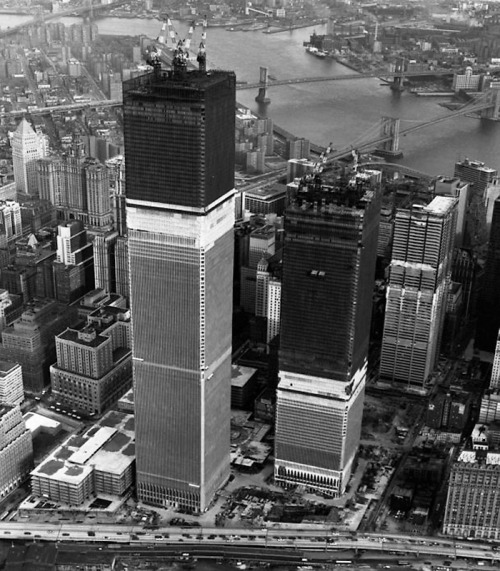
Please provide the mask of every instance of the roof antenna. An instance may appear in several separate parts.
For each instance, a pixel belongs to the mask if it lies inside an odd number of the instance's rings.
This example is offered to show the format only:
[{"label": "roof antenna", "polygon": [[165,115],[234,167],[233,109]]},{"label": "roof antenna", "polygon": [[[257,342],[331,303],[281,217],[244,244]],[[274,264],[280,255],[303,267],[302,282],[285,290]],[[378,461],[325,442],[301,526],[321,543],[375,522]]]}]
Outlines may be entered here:
[{"label": "roof antenna", "polygon": [[203,27],[201,41],[199,45],[199,49],[197,59],[199,66],[199,72],[206,72],[206,31],[208,24],[207,18],[205,15],[203,22]]}]

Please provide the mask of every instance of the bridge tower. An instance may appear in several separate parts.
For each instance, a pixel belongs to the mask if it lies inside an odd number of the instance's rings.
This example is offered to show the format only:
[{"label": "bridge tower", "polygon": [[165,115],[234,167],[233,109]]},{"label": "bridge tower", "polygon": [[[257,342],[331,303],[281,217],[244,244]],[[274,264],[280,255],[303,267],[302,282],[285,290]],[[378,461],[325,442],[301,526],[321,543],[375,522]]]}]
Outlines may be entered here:
[{"label": "bridge tower", "polygon": [[405,62],[403,57],[396,62],[395,69],[395,75],[393,79],[393,83],[391,85],[391,89],[394,91],[401,92],[405,89],[403,84],[404,80]]},{"label": "bridge tower", "polygon": [[378,149],[380,155],[391,157],[398,157],[402,156],[402,152],[399,149],[399,139],[400,119],[398,118],[388,117],[386,116],[381,118],[381,124],[380,137],[390,137],[390,139],[382,143]]},{"label": "bridge tower", "polygon": [[487,108],[481,110],[480,114],[481,118],[485,118],[489,119],[498,120],[500,119],[500,81],[491,81],[486,91],[486,102],[490,104]]},{"label": "bridge tower", "polygon": [[260,66],[260,77],[259,79],[260,85],[258,94],[255,99],[256,102],[265,104],[269,104],[271,101],[267,94],[268,85],[269,81],[268,76],[268,68]]}]

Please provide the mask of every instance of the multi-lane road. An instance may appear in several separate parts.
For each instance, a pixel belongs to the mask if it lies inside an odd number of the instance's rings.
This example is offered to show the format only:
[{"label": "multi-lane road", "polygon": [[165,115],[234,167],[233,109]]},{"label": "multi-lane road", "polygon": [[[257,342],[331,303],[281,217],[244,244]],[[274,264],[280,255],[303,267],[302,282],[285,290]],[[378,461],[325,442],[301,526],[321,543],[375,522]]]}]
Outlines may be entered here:
[{"label": "multi-lane road", "polygon": [[140,526],[76,524],[69,523],[53,524],[32,523],[27,522],[0,522],[0,539],[23,540],[40,540],[56,542],[75,542],[136,545],[139,547],[148,545],[169,546],[177,550],[193,546],[197,547],[197,552],[206,550],[213,551],[211,547],[237,547],[239,552],[248,548],[260,547],[268,549],[289,548],[301,553],[309,550],[330,552],[347,551],[359,554],[365,552],[403,556],[456,559],[461,558],[500,565],[500,552],[494,544],[438,538],[429,538],[406,535],[356,534],[342,534],[330,529],[305,527],[292,529],[276,526],[257,528],[160,527],[156,529],[146,529]]}]

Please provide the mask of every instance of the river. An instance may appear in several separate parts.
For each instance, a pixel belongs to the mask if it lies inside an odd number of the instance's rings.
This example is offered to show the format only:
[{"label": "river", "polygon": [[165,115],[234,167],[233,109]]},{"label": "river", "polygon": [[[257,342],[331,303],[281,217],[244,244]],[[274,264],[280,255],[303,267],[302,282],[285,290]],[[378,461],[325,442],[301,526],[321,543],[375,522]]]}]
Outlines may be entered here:
[{"label": "river", "polygon": [[[254,100],[256,93],[244,90],[237,93],[237,100],[256,111],[267,113],[277,124],[295,134],[325,146],[332,142],[334,148],[342,148],[349,145],[368,132],[373,133],[381,116],[401,117],[401,129],[450,113],[440,105],[444,98],[420,98],[407,92],[400,94],[394,93],[376,78],[290,85],[270,88],[271,104],[266,107],[259,106]],[[260,66],[268,66],[270,75],[279,79],[311,76],[353,74],[351,70],[333,60],[317,58],[305,52],[303,43],[313,31],[324,33],[323,26],[265,35],[262,31],[246,32],[230,32],[222,28],[209,28],[207,32],[207,53],[209,67],[234,70],[239,81],[258,82]],[[401,138],[400,146],[404,153],[403,164],[432,174],[452,175],[455,162],[466,157],[483,161],[489,166],[500,170],[500,123],[466,117],[459,117],[438,124]],[[109,35],[138,35],[157,36],[161,26],[160,21],[143,19],[123,19],[107,17],[97,21],[99,33]],[[26,21],[26,16],[2,15],[0,29]],[[175,22],[176,30],[184,38],[187,24]],[[61,18],[65,24],[80,22],[80,18]],[[196,30],[193,39],[194,47],[199,39],[200,30]]]}]

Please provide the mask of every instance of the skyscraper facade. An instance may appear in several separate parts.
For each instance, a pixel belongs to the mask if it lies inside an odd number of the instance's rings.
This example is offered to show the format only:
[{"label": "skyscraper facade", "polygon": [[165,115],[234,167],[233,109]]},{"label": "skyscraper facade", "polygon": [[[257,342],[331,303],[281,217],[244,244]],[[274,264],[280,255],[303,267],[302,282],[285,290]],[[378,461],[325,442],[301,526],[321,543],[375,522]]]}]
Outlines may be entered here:
[{"label": "skyscraper facade", "polygon": [[40,195],[42,199],[50,201],[57,210],[58,220],[80,220],[87,225],[89,229],[97,232],[109,230],[112,225],[112,214],[108,168],[95,158],[87,157],[81,143],[76,141],[68,153],[60,157],[48,157],[37,161],[37,172]]},{"label": "skyscraper facade", "polygon": [[453,197],[436,196],[428,205],[413,205],[410,209],[399,209],[396,214],[389,280],[386,295],[386,310],[380,364],[380,375],[382,379],[404,383],[408,389],[422,390],[435,365],[438,355],[444,321],[450,277],[456,217],[457,199]]},{"label": "skyscraper facade", "polygon": [[476,328],[476,346],[487,351],[494,351],[498,331],[500,327],[500,197],[494,201],[492,213],[492,219],[485,265],[482,291],[480,293],[478,303],[478,311],[479,317]]},{"label": "skyscraper facade", "polygon": [[359,179],[349,184],[332,187],[300,185],[285,215],[285,234],[281,304],[281,323],[279,359],[279,382],[277,392],[274,479],[281,484],[303,485],[330,496],[338,496],[344,492],[349,479],[360,436],[366,374],[380,207],[380,190],[368,180]]},{"label": "skyscraper facade", "polygon": [[93,244],[88,241],[87,233],[81,220],[73,220],[59,225],[57,239],[57,260],[53,263],[55,294],[56,299],[65,303],[71,303],[94,288]]},{"label": "skyscraper facade", "polygon": [[32,437],[30,432],[27,428],[19,405],[8,405],[2,404],[0,407],[0,498],[3,498],[23,482],[33,465],[33,450]]},{"label": "skyscraper facade", "polygon": [[489,386],[482,396],[479,417],[479,422],[484,423],[492,423],[500,420],[500,331],[497,336],[497,339]]},{"label": "skyscraper facade", "polygon": [[454,176],[459,177],[461,181],[468,182],[470,187],[468,194],[466,211],[465,216],[465,227],[463,235],[463,244],[467,247],[477,247],[482,246],[488,241],[486,218],[486,189],[492,182],[497,175],[497,171],[488,167],[483,162],[466,159],[455,163]]},{"label": "skyscraper facade", "polygon": [[46,148],[46,141],[44,137],[35,132],[25,118],[23,118],[14,133],[12,139],[12,156],[14,173],[14,177],[17,192],[30,195],[38,195],[38,188],[37,160],[45,156]]},{"label": "skyscraper facade", "polygon": [[158,506],[176,505],[196,511],[205,511],[216,491],[229,475],[230,434],[230,376],[232,305],[234,197],[235,76],[232,72],[195,70],[189,71],[174,66],[170,72],[160,70],[126,81],[123,88],[127,216],[132,320],[136,426],[137,494],[141,501]]}]

